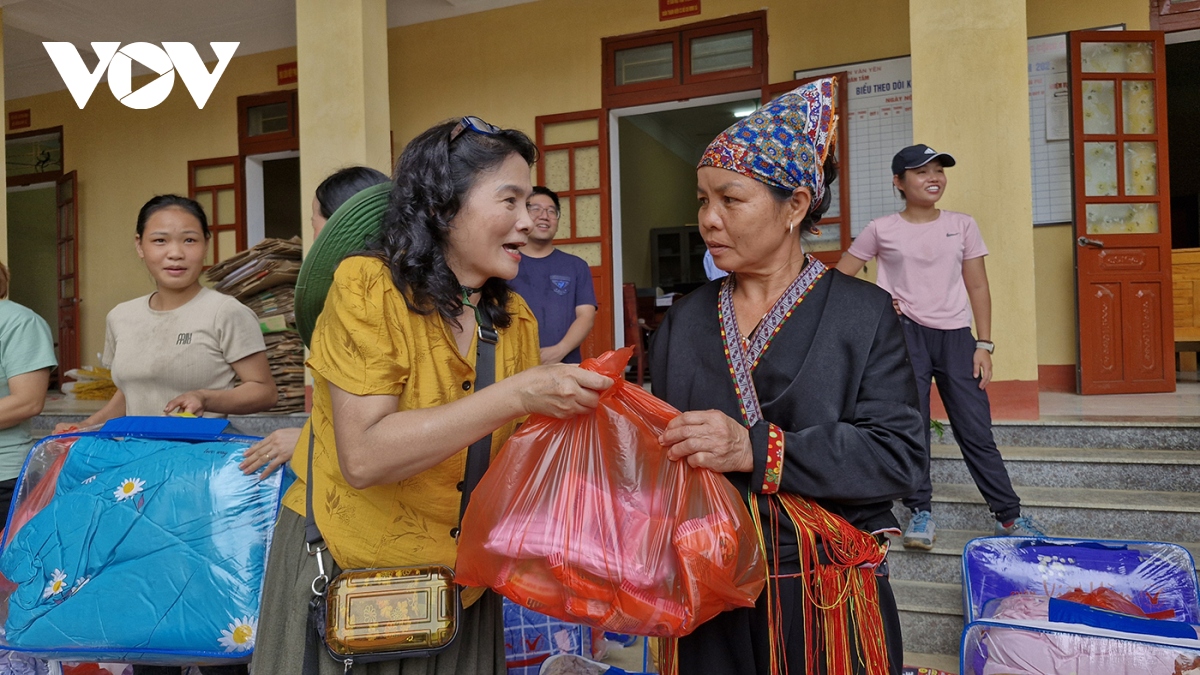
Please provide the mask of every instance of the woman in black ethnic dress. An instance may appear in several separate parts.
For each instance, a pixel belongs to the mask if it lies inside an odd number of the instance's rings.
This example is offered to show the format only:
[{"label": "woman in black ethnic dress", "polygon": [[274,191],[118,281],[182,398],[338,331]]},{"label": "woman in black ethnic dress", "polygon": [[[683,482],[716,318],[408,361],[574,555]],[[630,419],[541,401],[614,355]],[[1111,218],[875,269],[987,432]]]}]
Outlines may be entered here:
[{"label": "woman in black ethnic dress", "polygon": [[770,579],[756,607],[725,612],[678,642],[675,656],[680,674],[762,675],[819,673],[830,675],[899,673],[903,653],[897,609],[887,577],[885,532],[899,532],[891,501],[909,494],[922,472],[924,436],[915,383],[900,326],[886,291],[831,270],[802,252],[800,233],[812,229],[828,207],[829,186],[837,171],[828,153],[835,127],[835,81],[825,78],[802,86],[744,118],[713,141],[698,166],[699,228],[717,266],[731,274],[697,290],[674,305],[655,335],[650,352],[653,393],[683,411],[662,436],[673,459],[722,472],[746,497],[766,548]]}]

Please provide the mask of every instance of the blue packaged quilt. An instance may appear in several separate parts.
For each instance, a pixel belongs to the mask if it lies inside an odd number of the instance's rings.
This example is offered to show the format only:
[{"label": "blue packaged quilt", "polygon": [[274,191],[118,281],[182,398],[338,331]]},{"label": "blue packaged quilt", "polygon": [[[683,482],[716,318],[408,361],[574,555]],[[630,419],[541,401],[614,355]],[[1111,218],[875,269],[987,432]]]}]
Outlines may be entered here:
[{"label": "blue packaged quilt", "polygon": [[[265,480],[243,475],[237,466],[255,438],[217,435],[210,440],[173,440],[101,433],[51,438],[34,448],[21,481],[36,473],[39,485],[20,485],[9,520],[0,571],[13,588],[0,603],[7,608],[3,641],[7,648],[57,659],[79,658],[166,664],[247,662],[253,648],[267,553],[278,506],[279,472]],[[44,505],[36,503],[39,488],[45,501],[48,481],[54,480],[52,496]],[[53,454],[58,453],[58,472],[55,480]]]}]

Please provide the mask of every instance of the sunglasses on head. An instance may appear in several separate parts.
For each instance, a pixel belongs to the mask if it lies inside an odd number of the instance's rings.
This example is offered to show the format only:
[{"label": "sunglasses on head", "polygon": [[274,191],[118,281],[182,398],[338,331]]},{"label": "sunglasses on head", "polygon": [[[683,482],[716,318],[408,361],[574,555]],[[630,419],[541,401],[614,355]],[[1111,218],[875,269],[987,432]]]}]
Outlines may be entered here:
[{"label": "sunglasses on head", "polygon": [[449,138],[449,143],[452,143],[467,130],[470,130],[480,134],[491,136],[499,135],[503,130],[475,116],[466,116],[461,119],[451,132]]}]

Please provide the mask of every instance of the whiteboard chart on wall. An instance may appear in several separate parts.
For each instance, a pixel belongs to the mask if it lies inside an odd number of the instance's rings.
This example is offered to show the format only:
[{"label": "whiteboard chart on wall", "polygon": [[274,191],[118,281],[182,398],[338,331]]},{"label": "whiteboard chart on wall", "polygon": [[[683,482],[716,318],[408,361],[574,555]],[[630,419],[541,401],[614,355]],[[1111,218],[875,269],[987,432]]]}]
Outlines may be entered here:
[{"label": "whiteboard chart on wall", "polygon": [[[913,143],[912,116],[911,59],[907,56],[869,62],[796,72],[793,78],[803,79],[841,71],[848,72],[847,112],[850,142],[851,234],[856,237],[871,220],[898,211],[903,206],[891,183],[890,161],[896,151]],[[1072,222],[1070,148],[1069,135],[1070,115],[1066,36],[1062,34],[1029,39],[1029,95],[1034,225]],[[952,154],[952,148],[938,148]]]}]

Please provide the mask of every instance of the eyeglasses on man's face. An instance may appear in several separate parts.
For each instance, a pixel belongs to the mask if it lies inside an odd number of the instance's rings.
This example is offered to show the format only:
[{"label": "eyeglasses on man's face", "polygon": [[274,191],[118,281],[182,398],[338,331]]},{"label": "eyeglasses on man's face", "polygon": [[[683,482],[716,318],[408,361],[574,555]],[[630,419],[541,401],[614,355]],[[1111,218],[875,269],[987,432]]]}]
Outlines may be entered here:
[{"label": "eyeglasses on man's face", "polygon": [[551,218],[555,218],[559,216],[558,210],[552,206],[543,206],[535,204],[531,204],[526,207],[531,217],[536,218],[544,213]]}]

